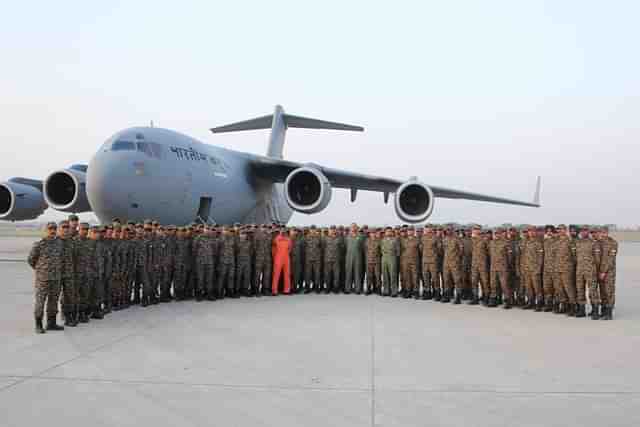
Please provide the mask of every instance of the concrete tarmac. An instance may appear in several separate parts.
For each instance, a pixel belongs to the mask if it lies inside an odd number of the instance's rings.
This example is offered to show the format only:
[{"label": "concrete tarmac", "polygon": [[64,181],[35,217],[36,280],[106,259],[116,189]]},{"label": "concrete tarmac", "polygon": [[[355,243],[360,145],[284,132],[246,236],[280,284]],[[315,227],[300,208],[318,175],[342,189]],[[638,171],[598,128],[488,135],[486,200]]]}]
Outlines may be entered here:
[{"label": "concrete tarmac", "polygon": [[33,273],[23,259],[33,239],[0,239],[0,270],[4,295],[0,302],[0,426],[60,425],[65,426],[375,426],[640,426],[640,243],[622,243],[618,263],[618,301],[614,320],[607,322],[525,311],[356,295],[303,295],[200,302],[191,301],[130,308],[63,332],[33,333]]}]

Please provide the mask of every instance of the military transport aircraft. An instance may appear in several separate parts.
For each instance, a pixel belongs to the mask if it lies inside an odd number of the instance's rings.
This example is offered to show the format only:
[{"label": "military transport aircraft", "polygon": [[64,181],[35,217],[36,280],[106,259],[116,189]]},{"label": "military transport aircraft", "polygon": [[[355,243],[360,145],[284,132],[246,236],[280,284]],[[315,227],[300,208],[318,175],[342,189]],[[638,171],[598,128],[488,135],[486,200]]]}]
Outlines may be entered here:
[{"label": "military transport aircraft", "polygon": [[172,130],[152,127],[135,127],[119,131],[105,142],[87,165],[78,164],[52,172],[44,181],[19,177],[0,183],[0,219],[14,221],[35,219],[49,207],[59,211],[78,213],[93,211],[101,222],[110,222],[114,217],[136,221],[152,218],[166,224],[185,224],[197,221],[221,224],[242,223],[287,223],[294,211],[309,214],[321,212],[330,202],[333,188],[349,189],[353,203],[359,190],[381,192],[386,204],[390,194],[394,194],[394,207],[399,218],[408,223],[424,222],[433,212],[435,198],[464,199],[535,207],[539,207],[540,177],[537,183],[533,201],[527,202],[451,189],[424,183],[414,177],[404,181],[334,169],[311,163],[299,163],[282,159],[287,128],[326,129],[363,132],[363,127],[313,119],[286,114],[281,106],[276,106],[273,114],[210,129],[214,133],[219,133],[272,128],[266,156],[240,152],[206,144]]}]

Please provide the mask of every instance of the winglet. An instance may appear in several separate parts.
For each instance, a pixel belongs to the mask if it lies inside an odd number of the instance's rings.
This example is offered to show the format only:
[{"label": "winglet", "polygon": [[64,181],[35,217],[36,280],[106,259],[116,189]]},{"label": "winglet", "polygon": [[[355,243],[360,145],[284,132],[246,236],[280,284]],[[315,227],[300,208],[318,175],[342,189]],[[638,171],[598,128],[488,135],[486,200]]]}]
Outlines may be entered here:
[{"label": "winglet", "polygon": [[534,204],[539,207],[541,206],[540,203],[541,182],[541,177],[539,176],[538,175],[537,180],[536,187],[534,195],[533,204]]}]

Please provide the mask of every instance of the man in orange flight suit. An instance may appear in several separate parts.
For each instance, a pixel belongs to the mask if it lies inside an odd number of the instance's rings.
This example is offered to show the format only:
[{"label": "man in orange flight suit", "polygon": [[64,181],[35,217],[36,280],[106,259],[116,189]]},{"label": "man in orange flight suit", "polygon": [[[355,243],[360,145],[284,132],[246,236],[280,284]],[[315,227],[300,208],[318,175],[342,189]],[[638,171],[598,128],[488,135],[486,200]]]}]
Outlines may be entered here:
[{"label": "man in orange flight suit", "polygon": [[274,265],[273,271],[272,290],[272,295],[278,295],[278,287],[281,274],[284,273],[284,294],[290,294],[290,251],[291,253],[293,243],[286,233],[286,229],[283,227],[279,230],[279,234],[274,240],[272,246],[272,253]]}]

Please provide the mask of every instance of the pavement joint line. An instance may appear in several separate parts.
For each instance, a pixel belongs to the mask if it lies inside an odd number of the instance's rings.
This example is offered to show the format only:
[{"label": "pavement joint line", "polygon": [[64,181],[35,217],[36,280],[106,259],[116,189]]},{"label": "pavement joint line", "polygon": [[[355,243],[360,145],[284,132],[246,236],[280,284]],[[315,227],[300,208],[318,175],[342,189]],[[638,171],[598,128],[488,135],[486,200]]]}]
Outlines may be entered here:
[{"label": "pavement joint line", "polygon": [[128,380],[101,378],[68,377],[64,377],[40,375],[35,375],[31,376],[11,376],[6,378],[22,379],[24,381],[33,379],[40,380],[71,382],[102,383],[129,385],[159,385],[176,386],[205,387],[229,389],[242,389],[266,391],[272,391],[276,390],[287,391],[327,391],[357,393],[365,393],[370,391],[370,388],[344,387],[298,386],[294,385],[244,384],[208,383],[196,383],[177,381]]},{"label": "pavement joint line", "polygon": [[[64,377],[40,375],[31,376],[17,375],[0,375],[0,378],[15,379],[24,381],[33,379],[40,380],[71,382],[104,383],[127,385],[157,385],[203,387],[268,391],[276,390],[285,391],[332,391],[337,392],[360,393],[370,392],[372,388],[346,387],[321,387],[315,386],[240,384],[212,383],[193,383],[181,381],[124,380],[118,379],[74,377]],[[593,391],[589,390],[583,391],[519,390],[469,389],[435,388],[428,389],[412,388],[378,388],[377,390],[384,393],[439,393],[462,394],[485,394],[508,395],[640,395],[640,391]]]},{"label": "pavement joint line", "polygon": [[31,376],[27,376],[16,382],[5,386],[0,388],[0,393],[14,387],[27,381],[30,379],[39,377],[51,371],[81,358],[82,358],[125,340],[131,337],[141,334],[142,331],[136,331],[121,337],[117,339],[99,346],[86,352],[80,354],[72,358],[65,361],[61,362]]}]

